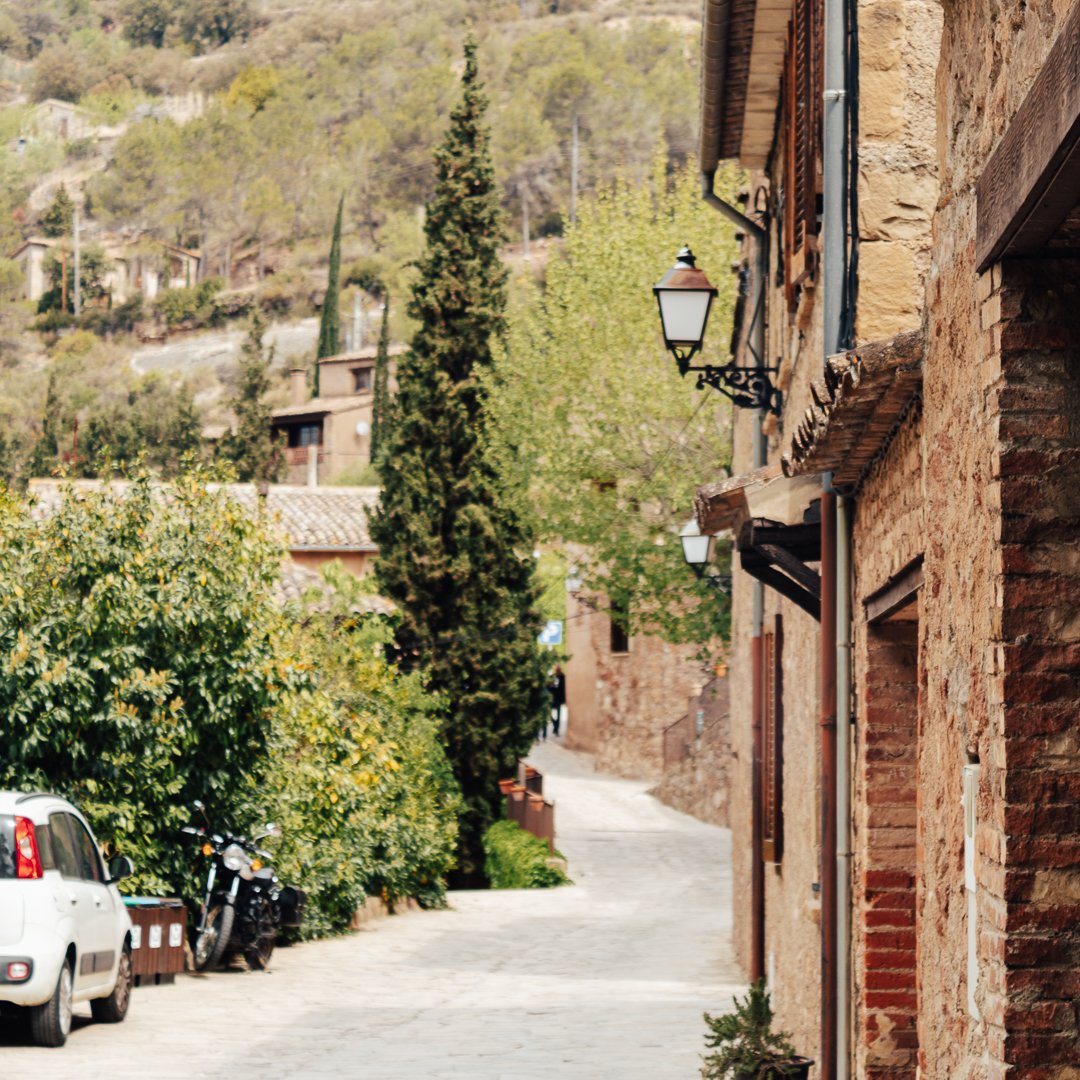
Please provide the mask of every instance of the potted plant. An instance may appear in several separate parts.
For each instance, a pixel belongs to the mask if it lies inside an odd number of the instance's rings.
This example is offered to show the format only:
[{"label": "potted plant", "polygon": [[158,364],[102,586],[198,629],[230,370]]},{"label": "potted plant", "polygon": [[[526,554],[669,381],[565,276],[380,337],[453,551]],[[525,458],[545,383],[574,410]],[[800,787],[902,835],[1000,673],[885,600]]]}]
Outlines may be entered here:
[{"label": "potted plant", "polygon": [[711,1052],[703,1057],[704,1065],[701,1074],[705,1080],[767,1080],[783,1077],[795,1080],[806,1080],[813,1060],[797,1055],[787,1033],[772,1031],[773,1012],[763,979],[751,985],[748,995],[742,1000],[734,997],[735,1012],[719,1016],[704,1014],[709,1030],[706,1036],[706,1046]]}]

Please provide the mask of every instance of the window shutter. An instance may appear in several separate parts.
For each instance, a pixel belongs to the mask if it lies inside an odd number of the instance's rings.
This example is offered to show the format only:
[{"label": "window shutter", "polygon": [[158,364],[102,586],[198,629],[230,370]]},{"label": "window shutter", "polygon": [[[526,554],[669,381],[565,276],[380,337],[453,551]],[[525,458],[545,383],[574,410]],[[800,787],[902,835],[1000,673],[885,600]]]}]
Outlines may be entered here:
[{"label": "window shutter", "polygon": [[822,0],[795,0],[792,19],[789,27],[784,79],[785,145],[785,208],[784,219],[786,271],[785,284],[789,307],[795,304],[797,287],[813,270],[813,245],[810,238],[817,233],[817,204],[821,185],[819,164],[823,113],[823,15]]},{"label": "window shutter", "polygon": [[763,670],[762,719],[762,844],[764,862],[779,863],[782,857],[783,694],[782,689],[782,617],[777,613],[773,629],[763,635]]}]

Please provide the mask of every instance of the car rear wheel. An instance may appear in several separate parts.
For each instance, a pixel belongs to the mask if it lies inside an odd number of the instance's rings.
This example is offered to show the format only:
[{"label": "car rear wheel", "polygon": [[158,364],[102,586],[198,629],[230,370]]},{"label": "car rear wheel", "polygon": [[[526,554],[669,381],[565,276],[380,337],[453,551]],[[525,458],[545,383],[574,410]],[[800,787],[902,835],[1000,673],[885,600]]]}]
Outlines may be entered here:
[{"label": "car rear wheel", "polygon": [[94,1000],[90,1003],[93,1017],[97,1022],[116,1023],[123,1021],[129,1008],[133,977],[132,972],[131,950],[126,945],[121,954],[116,982],[113,991],[108,997]]},{"label": "car rear wheel", "polygon": [[65,960],[60,972],[55,990],[49,1001],[42,1005],[30,1008],[30,1023],[32,1040],[36,1045],[44,1047],[59,1047],[64,1044],[71,1028],[73,979],[71,961]]}]

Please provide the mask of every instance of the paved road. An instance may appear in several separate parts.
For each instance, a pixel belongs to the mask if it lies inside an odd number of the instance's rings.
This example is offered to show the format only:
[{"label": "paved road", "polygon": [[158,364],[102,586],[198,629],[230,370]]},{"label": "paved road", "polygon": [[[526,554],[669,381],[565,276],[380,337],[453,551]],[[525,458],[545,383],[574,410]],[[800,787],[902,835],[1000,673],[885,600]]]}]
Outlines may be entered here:
[{"label": "paved road", "polygon": [[0,1031],[0,1072],[41,1080],[159,1078],[434,1080],[447,1078],[678,1080],[698,1076],[703,1009],[723,1007],[740,986],[729,948],[730,834],[662,807],[638,784],[595,775],[589,759],[548,742],[530,758],[544,773],[548,792],[556,799],[559,845],[567,856],[575,886],[545,891],[456,893],[450,911],[410,913],[378,921],[357,935],[278,951],[272,973],[225,973],[180,979],[175,986],[136,991],[128,1021],[116,1028],[79,1021],[65,1049],[52,1051],[23,1046]]},{"label": "paved road", "polygon": [[[145,345],[133,353],[130,362],[134,371],[141,375],[155,370],[190,375],[201,369],[212,369],[220,375],[228,374],[236,368],[246,336],[246,330],[229,330],[177,336],[160,345]],[[276,361],[280,364],[299,356],[309,359],[316,345],[318,336],[318,320],[313,317],[288,324],[273,323],[264,336],[264,344],[274,345]]]}]

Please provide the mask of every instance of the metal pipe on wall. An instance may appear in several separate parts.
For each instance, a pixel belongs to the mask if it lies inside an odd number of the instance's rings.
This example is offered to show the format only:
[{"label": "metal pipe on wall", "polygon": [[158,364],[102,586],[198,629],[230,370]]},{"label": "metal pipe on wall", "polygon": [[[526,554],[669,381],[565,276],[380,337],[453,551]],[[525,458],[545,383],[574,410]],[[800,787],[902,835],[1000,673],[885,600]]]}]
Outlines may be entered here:
[{"label": "metal pipe on wall", "polygon": [[836,1080],[845,1080],[849,1076],[850,986],[849,982],[851,867],[851,820],[850,813],[852,668],[851,615],[852,592],[850,548],[851,534],[850,500],[840,497],[837,501],[836,548],[836,809],[837,831],[836,858],[836,938],[837,952],[836,975]]},{"label": "metal pipe on wall", "polygon": [[836,495],[826,486],[821,499],[821,595],[819,701],[820,750],[822,774],[820,880],[821,896],[821,1029],[820,1076],[832,1078],[836,1067],[836,880],[835,876],[837,821],[835,795],[836,784],[837,694],[836,604],[837,600],[836,580]]}]

